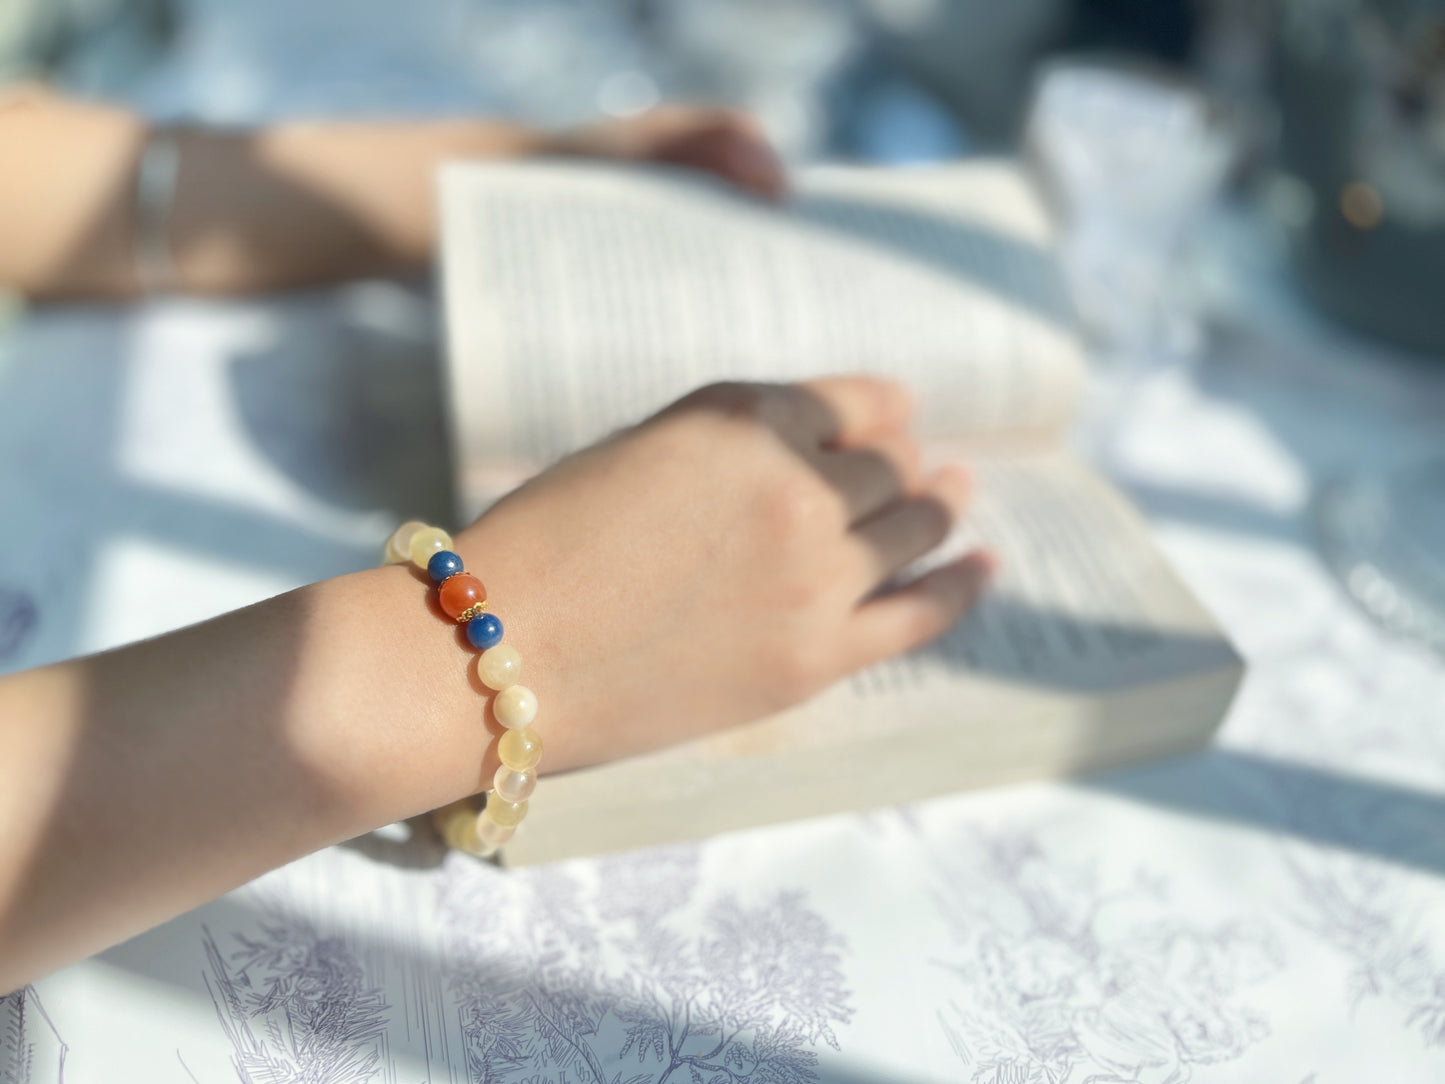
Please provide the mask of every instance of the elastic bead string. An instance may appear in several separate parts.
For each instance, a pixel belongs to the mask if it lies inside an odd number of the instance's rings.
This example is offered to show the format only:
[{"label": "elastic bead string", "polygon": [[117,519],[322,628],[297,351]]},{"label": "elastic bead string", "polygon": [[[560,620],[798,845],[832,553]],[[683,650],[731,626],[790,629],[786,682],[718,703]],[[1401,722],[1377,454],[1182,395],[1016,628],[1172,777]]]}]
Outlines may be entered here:
[{"label": "elastic bead string", "polygon": [[433,821],[449,846],[488,858],[510,839],[527,812],[528,801],[537,783],[536,767],[542,755],[542,739],[531,727],[539,707],[534,692],[520,683],[522,660],[515,648],[503,643],[504,630],[501,620],[486,610],[486,591],[481,579],[465,571],[461,557],[452,550],[452,538],[443,530],[410,520],[395,530],[385,546],[387,563],[410,563],[427,573],[437,590],[438,605],[446,615],[463,626],[468,643],[479,651],[478,672],[481,681],[493,692],[493,715],[506,730],[498,744],[501,763],[494,776],[486,804],[479,814],[465,798],[434,812]]}]

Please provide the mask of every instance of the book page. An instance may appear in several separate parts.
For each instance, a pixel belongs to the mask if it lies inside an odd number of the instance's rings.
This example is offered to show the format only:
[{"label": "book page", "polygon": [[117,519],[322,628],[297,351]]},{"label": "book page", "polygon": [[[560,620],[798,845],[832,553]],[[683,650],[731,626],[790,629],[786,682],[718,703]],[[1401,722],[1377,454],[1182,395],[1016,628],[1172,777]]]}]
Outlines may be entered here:
[{"label": "book page", "polygon": [[789,201],[776,206],[732,192],[715,180],[675,171],[616,169],[578,164],[448,164],[441,181],[445,286],[454,423],[463,492],[470,488],[467,472],[509,463],[544,464],[638,419],[696,386],[719,379],[788,380],[829,372],[866,371],[894,374],[910,382],[919,396],[922,432],[953,435],[1059,428],[1072,411],[1082,371],[1066,298],[1053,264],[1048,220],[1027,179],[1009,162],[985,161],[912,171],[830,167],[802,171]]}]

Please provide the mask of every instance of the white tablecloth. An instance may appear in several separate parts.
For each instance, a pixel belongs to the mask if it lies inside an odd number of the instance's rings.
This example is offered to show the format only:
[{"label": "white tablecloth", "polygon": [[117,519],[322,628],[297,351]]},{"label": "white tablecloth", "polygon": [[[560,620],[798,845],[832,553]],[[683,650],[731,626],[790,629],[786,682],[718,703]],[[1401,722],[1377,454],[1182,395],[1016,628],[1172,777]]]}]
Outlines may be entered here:
[{"label": "white tablecloth", "polygon": [[[1341,470],[1380,467],[1440,447],[1445,375],[1323,331],[1298,312],[1266,270],[1239,267],[1234,301],[1204,365],[1151,377],[1136,390],[1104,464],[1142,503],[1180,571],[1229,630],[1251,666],[1244,689],[1214,748],[1199,756],[1080,782],[1015,786],[898,809],[739,834],[697,846],[507,873],[404,837],[401,827],[311,856],[154,931],[0,1001],[0,1079],[27,1082],[418,1081],[691,1082],[1075,1081],[1428,1081],[1445,1079],[1445,672],[1434,656],[1381,634],[1346,600],[1313,551],[1306,505],[1313,485]],[[372,283],[286,300],[33,312],[0,351],[0,666],[27,666],[170,629],[310,580],[370,565],[391,524],[407,514],[449,519],[432,309],[422,290]]]}]

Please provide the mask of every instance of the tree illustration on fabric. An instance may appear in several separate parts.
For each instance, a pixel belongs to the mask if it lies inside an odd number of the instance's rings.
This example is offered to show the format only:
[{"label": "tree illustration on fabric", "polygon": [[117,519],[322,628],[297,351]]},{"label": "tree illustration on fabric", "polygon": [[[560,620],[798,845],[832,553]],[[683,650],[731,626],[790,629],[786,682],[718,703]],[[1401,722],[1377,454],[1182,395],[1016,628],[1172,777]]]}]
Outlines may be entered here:
[{"label": "tree illustration on fabric", "polygon": [[780,893],[752,905],[726,894],[699,900],[696,850],[678,849],[504,875],[458,855],[449,860],[440,887],[450,988],[460,1014],[471,1080],[479,1084],[804,1084],[817,1079],[818,1043],[839,1048],[834,1028],[852,1016],[842,969],[843,941],[798,893]]},{"label": "tree illustration on fabric", "polygon": [[1164,917],[1164,886],[1141,870],[1126,885],[1106,890],[1088,865],[1057,862],[1047,857],[1035,833],[1021,831],[967,836],[945,866],[935,899],[952,932],[950,947],[934,962],[958,978],[955,998],[938,1016],[949,1041],[977,1084],[1106,1084],[1184,1084],[1197,1066],[1234,1060],[1269,1033],[1266,1016],[1242,1003],[1241,992],[1283,968],[1283,953],[1270,929],[1242,920],[1208,926]]},{"label": "tree illustration on fabric", "polygon": [[1338,952],[1349,964],[1344,992],[1352,1011],[1369,999],[1382,999],[1401,1008],[1405,1025],[1417,1031],[1426,1047],[1445,1047],[1445,960],[1431,936],[1439,932],[1425,923],[1425,915],[1439,912],[1439,888],[1421,883],[1422,898],[1414,899],[1403,874],[1381,863],[1350,855],[1333,855],[1300,848],[1286,855],[1286,862],[1301,893],[1295,917],[1303,928]]},{"label": "tree illustration on fabric", "polygon": [[310,923],[289,917],[262,924],[260,937],[231,934],[232,950],[224,955],[208,929],[203,940],[209,964],[205,981],[224,1029],[235,1050],[233,1061],[242,1084],[368,1084],[379,1070],[388,1010],[381,988],[369,985],[357,958],[342,938],[321,936]]},{"label": "tree illustration on fabric", "polygon": [[65,1059],[68,1049],[45,1010],[33,986],[27,985],[8,994],[0,995],[0,1084],[63,1084]]}]

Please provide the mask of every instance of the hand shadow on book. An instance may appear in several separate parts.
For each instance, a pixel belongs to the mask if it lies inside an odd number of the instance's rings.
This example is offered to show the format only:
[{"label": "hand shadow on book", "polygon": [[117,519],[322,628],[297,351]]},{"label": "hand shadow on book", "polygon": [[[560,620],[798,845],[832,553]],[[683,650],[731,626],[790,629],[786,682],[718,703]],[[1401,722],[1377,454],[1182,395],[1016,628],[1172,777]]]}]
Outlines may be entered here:
[{"label": "hand shadow on book", "polygon": [[1221,635],[1158,627],[1138,622],[1097,619],[1042,606],[993,589],[943,637],[890,664],[904,667],[930,662],[1019,684],[1077,693],[1101,693],[1239,664],[1237,655]]}]

